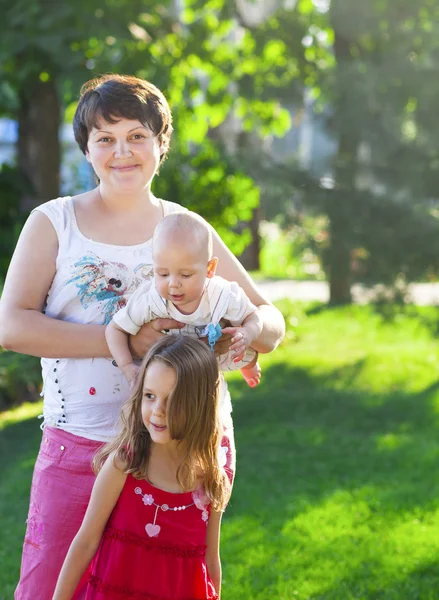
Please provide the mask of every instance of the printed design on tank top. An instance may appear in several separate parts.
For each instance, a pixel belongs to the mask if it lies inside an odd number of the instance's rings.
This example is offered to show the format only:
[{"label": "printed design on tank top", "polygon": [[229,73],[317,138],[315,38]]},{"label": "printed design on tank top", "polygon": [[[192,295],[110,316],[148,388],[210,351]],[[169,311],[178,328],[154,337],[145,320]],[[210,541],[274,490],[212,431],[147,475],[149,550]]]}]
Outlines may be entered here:
[{"label": "printed design on tank top", "polygon": [[145,281],[149,280],[152,276],[152,266],[142,262],[134,268],[134,277],[125,264],[103,260],[92,251],[73,263],[73,272],[71,277],[65,284],[74,284],[78,289],[78,295],[82,306],[86,310],[91,304],[99,303],[101,312],[103,317],[102,324],[107,325],[115,313],[126,305],[127,297],[132,293]]}]

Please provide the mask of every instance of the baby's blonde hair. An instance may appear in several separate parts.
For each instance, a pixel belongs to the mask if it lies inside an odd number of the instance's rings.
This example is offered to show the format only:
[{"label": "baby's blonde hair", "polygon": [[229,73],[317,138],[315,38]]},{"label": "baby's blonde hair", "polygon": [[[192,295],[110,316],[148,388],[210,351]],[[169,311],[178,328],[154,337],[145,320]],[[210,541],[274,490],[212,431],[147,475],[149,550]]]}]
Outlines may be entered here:
[{"label": "baby's blonde hair", "polygon": [[212,258],[213,246],[211,228],[207,222],[201,217],[195,213],[190,211],[172,213],[163,218],[156,227],[153,236],[153,248],[155,243],[161,236],[166,236],[179,238],[183,237],[188,243],[192,244],[196,243],[199,248],[206,251],[208,259]]}]

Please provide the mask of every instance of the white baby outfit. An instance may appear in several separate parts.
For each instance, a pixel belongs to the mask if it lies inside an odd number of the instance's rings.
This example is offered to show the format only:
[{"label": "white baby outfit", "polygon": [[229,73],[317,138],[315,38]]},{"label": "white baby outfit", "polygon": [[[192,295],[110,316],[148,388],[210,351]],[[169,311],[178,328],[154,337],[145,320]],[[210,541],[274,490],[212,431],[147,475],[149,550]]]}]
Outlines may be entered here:
[{"label": "white baby outfit", "polygon": [[[72,197],[65,197],[53,200],[39,206],[35,210],[44,213],[50,220],[58,236],[59,248],[56,263],[56,273],[46,300],[45,314],[53,318],[78,323],[107,325],[117,311],[125,306],[130,297],[140,285],[152,278],[152,261],[151,240],[132,246],[119,246],[96,242],[85,237],[78,228]],[[118,430],[118,423],[121,406],[129,394],[129,388],[124,376],[112,358],[42,358],[44,405],[44,425],[49,425],[91,440],[106,441],[113,439]],[[222,413],[224,423],[230,421],[231,405],[230,396],[224,381]],[[179,205],[161,200],[163,215],[186,210]]]},{"label": "white baby outfit", "polygon": [[[207,336],[206,328],[210,324],[216,325],[224,320],[228,321],[233,326],[239,326],[247,316],[257,309],[236,282],[230,282],[217,275],[206,280],[206,285],[198,308],[192,314],[183,314],[169,301],[163,298],[158,292],[153,279],[141,285],[128,301],[127,305],[115,314],[113,319],[120,328],[132,335],[136,335],[142,326],[156,318],[171,318],[186,324],[184,328],[170,331],[170,332],[199,338]],[[220,368],[225,371],[231,371],[239,369],[248,364],[254,359],[256,352],[250,348],[243,359],[236,364],[233,360],[233,356],[230,352],[220,356],[218,360]]]}]

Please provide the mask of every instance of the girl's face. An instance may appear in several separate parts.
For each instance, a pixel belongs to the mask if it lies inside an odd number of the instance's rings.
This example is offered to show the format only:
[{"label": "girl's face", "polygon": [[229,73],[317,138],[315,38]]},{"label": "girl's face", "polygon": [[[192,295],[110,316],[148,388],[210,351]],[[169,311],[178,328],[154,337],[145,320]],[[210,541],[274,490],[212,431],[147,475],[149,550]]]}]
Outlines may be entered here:
[{"label": "girl's face", "polygon": [[113,189],[121,193],[139,191],[150,185],[159,164],[161,151],[158,140],[151,130],[140,122],[135,120],[121,119],[114,124],[100,119],[97,127],[92,129],[89,136],[86,157],[91,164],[103,187],[109,189]]},{"label": "girl's face", "polygon": [[141,410],[143,422],[151,437],[152,443],[163,444],[176,443],[171,438],[168,427],[167,414],[167,404],[168,398],[175,386],[176,382],[176,374],[174,369],[164,363],[160,360],[154,360],[147,368],[144,379],[142,405]]}]

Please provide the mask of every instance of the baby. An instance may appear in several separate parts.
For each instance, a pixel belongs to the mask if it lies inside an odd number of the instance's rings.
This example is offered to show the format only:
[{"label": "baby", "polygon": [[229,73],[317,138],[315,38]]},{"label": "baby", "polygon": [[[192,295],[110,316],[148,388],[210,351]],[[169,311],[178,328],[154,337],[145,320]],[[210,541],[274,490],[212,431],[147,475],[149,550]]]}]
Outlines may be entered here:
[{"label": "baby", "polygon": [[[127,305],[116,313],[106,330],[106,337],[110,352],[132,386],[138,370],[129,349],[128,336],[137,334],[142,325],[156,318],[172,318],[186,324],[184,328],[173,332],[200,338],[207,337],[211,348],[221,334],[232,334],[232,343],[227,354],[217,357],[221,370],[240,370],[249,387],[255,387],[260,381],[260,369],[257,359],[257,353],[249,347],[261,332],[261,322],[256,308],[237,284],[215,275],[218,259],[212,256],[212,236],[208,225],[200,216],[190,212],[173,213],[162,219],[155,229],[152,243],[154,279],[141,285],[129,299]],[[222,328],[225,319],[231,325]]]}]

